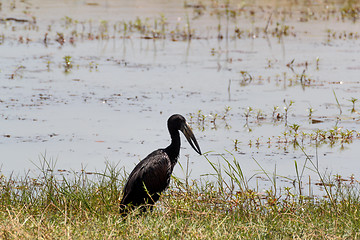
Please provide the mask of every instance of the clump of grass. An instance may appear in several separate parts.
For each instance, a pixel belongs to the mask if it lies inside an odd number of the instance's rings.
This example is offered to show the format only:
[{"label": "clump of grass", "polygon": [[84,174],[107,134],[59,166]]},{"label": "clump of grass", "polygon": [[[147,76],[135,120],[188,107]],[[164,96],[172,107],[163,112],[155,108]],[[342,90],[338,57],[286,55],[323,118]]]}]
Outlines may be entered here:
[{"label": "clump of grass", "polygon": [[[70,234],[69,226],[78,226],[84,224],[90,219],[97,221],[104,221],[108,213],[116,213],[118,210],[117,200],[119,196],[120,182],[118,181],[120,172],[114,166],[107,164],[103,173],[91,173],[84,171],[77,173],[66,172],[71,176],[68,178],[59,174],[65,172],[64,170],[55,171],[53,161],[48,161],[43,157],[40,168],[41,175],[34,177],[27,175],[20,178],[1,176],[0,183],[1,192],[0,205],[0,218],[2,223],[1,229],[0,238],[17,238],[21,236],[27,238],[37,236],[40,238],[52,238],[63,237],[60,232],[64,231]],[[80,230],[72,236],[86,236]],[[53,226],[54,230],[50,230]]]},{"label": "clump of grass", "polygon": [[[278,176],[275,169],[273,174],[267,173],[258,162],[262,173],[272,184],[271,188],[261,192],[249,186],[249,182],[255,179],[255,175],[247,179],[237,158],[229,159],[223,157],[222,165],[214,163],[205,155],[214,170],[215,181],[202,179],[194,181],[184,180],[174,177],[171,186],[162,196],[153,211],[140,215],[135,212],[122,219],[118,211],[118,198],[125,178],[118,166],[107,163],[104,172],[71,172],[63,170],[56,170],[53,164],[44,158],[40,167],[41,174],[35,178],[28,175],[21,178],[0,176],[0,239],[19,238],[45,238],[100,239],[111,238],[132,239],[136,238],[159,239],[171,237],[185,239],[204,238],[229,239],[244,238],[248,239],[271,238],[350,238],[355,239],[360,237],[360,209],[359,183],[353,177],[351,181],[343,181],[341,175],[329,180],[319,173],[320,182],[327,191],[327,198],[315,198],[311,195],[305,196],[302,192],[303,170],[309,168],[308,163],[318,172],[317,165],[306,155],[307,161],[303,166],[296,165],[297,176],[293,180],[296,185],[282,189],[276,183]],[[66,173],[66,177],[59,174]]]},{"label": "clump of grass", "polygon": [[[2,176],[1,183],[3,196],[0,201],[2,206],[11,202],[13,207],[18,205],[22,207],[36,209],[50,206],[51,210],[67,209],[67,211],[88,211],[95,214],[99,214],[106,209],[110,209],[113,201],[119,196],[117,181],[119,174],[113,166],[107,164],[104,173],[93,173],[84,171],[71,173],[71,178],[58,174],[66,170],[58,170],[57,172],[53,169],[52,162],[48,162],[44,157],[41,167],[41,175],[34,178],[27,175],[23,178],[17,179],[12,176],[8,178]],[[108,190],[106,196],[102,190],[106,188]],[[93,204],[93,201],[101,202],[101,205]]]}]

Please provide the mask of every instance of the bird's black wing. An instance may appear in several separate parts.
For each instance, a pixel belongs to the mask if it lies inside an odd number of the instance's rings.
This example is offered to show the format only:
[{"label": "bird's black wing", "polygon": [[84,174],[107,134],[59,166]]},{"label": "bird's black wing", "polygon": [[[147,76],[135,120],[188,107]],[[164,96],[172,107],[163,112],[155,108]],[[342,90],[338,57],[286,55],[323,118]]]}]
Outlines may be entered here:
[{"label": "bird's black wing", "polygon": [[161,192],[166,189],[169,183],[172,170],[171,162],[167,154],[161,149],[159,149],[151,153],[136,166],[129,176],[127,183],[125,185],[123,193],[123,197],[120,204],[126,205],[130,203],[134,205],[142,204],[146,199],[150,199],[149,194],[152,195],[152,194]]}]

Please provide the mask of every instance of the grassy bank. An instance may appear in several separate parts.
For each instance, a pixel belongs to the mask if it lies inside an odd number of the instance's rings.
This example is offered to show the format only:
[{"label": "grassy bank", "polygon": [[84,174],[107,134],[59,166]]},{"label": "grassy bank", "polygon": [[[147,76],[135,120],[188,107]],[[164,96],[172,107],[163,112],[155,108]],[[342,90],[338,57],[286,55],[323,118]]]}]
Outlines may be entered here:
[{"label": "grassy bank", "polygon": [[[277,190],[275,185],[263,194],[258,193],[247,186],[247,180],[242,176],[241,167],[234,162],[227,161],[227,166],[220,171],[220,166],[213,165],[218,179],[214,182],[181,180],[174,178],[170,188],[163,195],[153,212],[138,216],[135,212],[123,219],[118,212],[118,198],[125,179],[120,168],[108,165],[102,173],[69,173],[61,175],[44,160],[41,170],[42,174],[37,179],[27,176],[20,178],[1,176],[0,217],[0,239],[7,239],[114,239],[163,239],[171,237],[177,239],[234,239],[238,238],[253,239],[345,239],[360,239],[360,201],[357,181],[345,182],[335,178],[323,183],[327,190],[327,197],[321,198],[300,195],[296,186],[301,187],[294,178],[294,188],[287,188],[281,191]],[[224,181],[220,173],[226,174],[230,181]]]}]

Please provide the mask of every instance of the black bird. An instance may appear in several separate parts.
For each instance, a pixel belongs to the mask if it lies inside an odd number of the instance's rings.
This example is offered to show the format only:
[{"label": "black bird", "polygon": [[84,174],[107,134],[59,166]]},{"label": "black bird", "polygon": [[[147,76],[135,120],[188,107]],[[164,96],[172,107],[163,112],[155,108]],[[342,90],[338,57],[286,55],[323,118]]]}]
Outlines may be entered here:
[{"label": "black bird", "polygon": [[166,189],[169,185],[172,172],[174,167],[178,160],[180,149],[180,139],[179,130],[183,133],[194,150],[201,155],[201,150],[193,133],[183,116],[178,114],[174,114],[169,118],[167,123],[169,132],[171,137],[171,144],[164,149],[160,149],[156,150],[151,153],[139,163],[138,163],[130,174],[123,190],[123,195],[120,204],[120,213],[126,215],[128,211],[140,205],[143,213],[147,210],[146,204],[152,208],[152,205],[160,198],[160,193]]}]

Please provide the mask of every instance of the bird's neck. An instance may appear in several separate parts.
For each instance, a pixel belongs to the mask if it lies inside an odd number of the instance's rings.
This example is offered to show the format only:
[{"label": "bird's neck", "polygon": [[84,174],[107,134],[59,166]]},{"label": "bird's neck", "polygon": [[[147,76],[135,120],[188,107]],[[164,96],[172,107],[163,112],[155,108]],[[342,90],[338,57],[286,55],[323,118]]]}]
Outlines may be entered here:
[{"label": "bird's neck", "polygon": [[165,150],[165,151],[168,155],[172,163],[172,165],[175,165],[177,161],[179,155],[181,142],[180,143],[180,138],[179,131],[175,130],[177,131],[170,131],[171,139],[171,143]]}]

